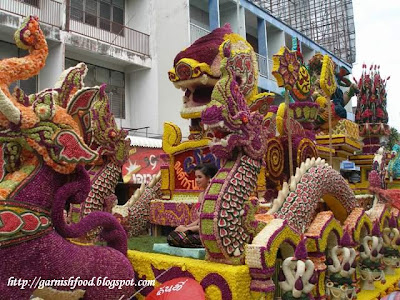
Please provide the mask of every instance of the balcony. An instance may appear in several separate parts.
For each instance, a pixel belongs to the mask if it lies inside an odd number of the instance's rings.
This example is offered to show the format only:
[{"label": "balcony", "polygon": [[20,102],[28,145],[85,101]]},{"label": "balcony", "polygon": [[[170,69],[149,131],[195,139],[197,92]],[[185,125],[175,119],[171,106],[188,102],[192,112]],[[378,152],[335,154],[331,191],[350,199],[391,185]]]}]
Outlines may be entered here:
[{"label": "balcony", "polygon": [[192,44],[198,39],[212,32],[199,26],[193,23],[190,23],[190,43]]},{"label": "balcony", "polygon": [[32,15],[38,16],[41,23],[43,23],[60,28],[61,28],[62,24],[63,15],[62,10],[62,3],[52,0],[0,0],[0,11],[3,11],[15,14],[23,17],[27,16]]},{"label": "balcony", "polygon": [[113,22],[108,19],[105,19],[80,10],[73,7],[67,7],[67,19],[66,30],[72,32],[116,46],[131,51],[147,56],[150,54],[149,45],[149,35],[135,30],[118,23]]},{"label": "balcony", "polygon": [[267,67],[269,67],[267,63],[267,59],[266,57],[261,55],[257,53],[256,54],[256,55],[258,63],[258,69],[259,75],[264,77],[268,78],[269,72],[268,73],[269,68]]}]

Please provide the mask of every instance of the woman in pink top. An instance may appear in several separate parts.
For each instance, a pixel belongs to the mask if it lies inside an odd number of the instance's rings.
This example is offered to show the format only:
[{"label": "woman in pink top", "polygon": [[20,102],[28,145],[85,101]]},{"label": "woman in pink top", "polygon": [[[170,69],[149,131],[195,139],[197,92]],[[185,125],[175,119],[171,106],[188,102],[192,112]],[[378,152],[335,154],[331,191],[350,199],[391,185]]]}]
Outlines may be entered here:
[{"label": "woman in pink top", "polygon": [[200,208],[201,205],[204,199],[204,191],[207,187],[212,177],[214,177],[218,170],[214,164],[206,164],[202,165],[195,166],[195,178],[197,186],[203,191],[199,195],[198,199],[198,203],[196,203],[196,209],[197,217],[195,221],[187,225],[182,225],[178,226],[175,230],[168,235],[167,240],[171,246],[193,248],[198,247],[202,247],[201,241],[199,235]]}]

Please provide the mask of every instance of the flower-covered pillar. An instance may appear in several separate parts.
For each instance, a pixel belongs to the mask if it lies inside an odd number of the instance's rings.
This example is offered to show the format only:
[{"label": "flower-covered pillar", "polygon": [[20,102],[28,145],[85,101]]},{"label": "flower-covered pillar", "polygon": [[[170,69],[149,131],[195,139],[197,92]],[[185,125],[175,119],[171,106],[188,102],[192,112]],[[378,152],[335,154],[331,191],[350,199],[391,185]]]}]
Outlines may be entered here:
[{"label": "flower-covered pillar", "polygon": [[292,138],[292,134],[290,124],[289,96],[289,91],[292,90],[297,81],[300,67],[300,63],[297,57],[296,52],[288,50],[286,47],[282,47],[278,53],[273,56],[273,68],[272,73],[276,79],[278,86],[285,88],[285,111],[286,123],[283,127],[286,125],[288,140],[289,162],[289,167],[290,179],[293,175],[293,163]]},{"label": "flower-covered pillar", "polygon": [[332,248],[330,257],[327,261],[328,267],[328,272],[326,286],[326,293],[328,297],[333,300],[348,299],[356,299],[356,292],[355,283],[353,280],[353,274],[355,273],[356,263],[356,252],[348,231],[345,231],[339,245]]},{"label": "flower-covered pillar", "polygon": [[362,281],[362,285],[361,289],[366,290],[375,290],[374,281],[380,281],[385,284],[385,275],[383,271],[384,267],[381,261],[382,257],[383,247],[383,242],[382,235],[380,229],[379,222],[376,221],[374,224],[371,235],[365,236],[362,241],[362,244],[359,249],[360,253],[360,259],[359,263],[360,275]]},{"label": "flower-covered pillar", "polygon": [[332,211],[325,211],[318,213],[306,232],[308,256],[314,262],[316,275],[318,279],[316,286],[314,295],[316,299],[325,299],[326,292],[325,283],[327,267],[325,262],[331,249],[337,245],[342,235],[343,235],[341,225],[333,215]]},{"label": "flower-covered pillar", "polygon": [[314,299],[311,292],[313,289],[317,280],[314,268],[314,264],[311,260],[307,258],[307,252],[305,243],[305,239],[302,238],[296,249],[293,257],[286,258],[283,262],[279,278],[281,288],[283,292],[282,299],[285,300],[298,299],[305,300]]},{"label": "flower-covered pillar", "polygon": [[359,93],[357,97],[357,105],[355,117],[355,122],[359,124],[360,136],[364,138],[363,141],[364,145],[363,150],[363,154],[374,154],[380,147],[382,138],[390,135],[390,129],[388,124],[387,101],[386,84],[390,77],[386,79],[382,79],[380,75],[380,67],[376,65],[371,66],[368,71],[366,66],[364,63],[361,77],[358,82]]},{"label": "flower-covered pillar", "polygon": [[395,268],[400,267],[400,255],[399,251],[400,245],[400,236],[396,220],[393,215],[390,220],[388,227],[385,227],[383,231],[383,239],[384,251],[383,262],[385,266],[385,275],[395,275]]}]

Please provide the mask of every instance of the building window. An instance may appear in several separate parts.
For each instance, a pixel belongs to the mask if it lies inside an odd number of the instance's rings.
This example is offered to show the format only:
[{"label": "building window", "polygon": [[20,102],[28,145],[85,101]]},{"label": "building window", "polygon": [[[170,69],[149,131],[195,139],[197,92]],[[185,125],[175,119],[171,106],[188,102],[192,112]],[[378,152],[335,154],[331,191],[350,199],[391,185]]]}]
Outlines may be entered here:
[{"label": "building window", "polygon": [[[87,74],[84,80],[85,86],[99,86],[104,83],[107,84],[106,90],[109,100],[110,104],[110,108],[115,117],[118,118],[125,119],[125,96],[124,73],[117,71],[86,63],[88,70]],[[79,63],[78,61],[71,59],[66,58],[65,63],[65,69],[69,68]]]},{"label": "building window", "polygon": [[70,5],[70,18],[77,21],[117,34],[122,35],[124,34],[123,30],[124,26],[124,0],[71,0]]},{"label": "building window", "polygon": [[[14,44],[9,43],[1,41],[0,42],[0,59],[3,59],[15,57],[23,57],[29,54],[28,52],[17,48]],[[19,80],[15,82],[14,82],[10,85],[9,89],[11,93],[13,92],[15,87],[17,86],[21,88],[27,95],[34,94],[37,92],[37,75],[26,80]]]},{"label": "building window", "polygon": [[29,5],[34,6],[39,8],[39,1],[41,0],[18,0],[21,2]]}]

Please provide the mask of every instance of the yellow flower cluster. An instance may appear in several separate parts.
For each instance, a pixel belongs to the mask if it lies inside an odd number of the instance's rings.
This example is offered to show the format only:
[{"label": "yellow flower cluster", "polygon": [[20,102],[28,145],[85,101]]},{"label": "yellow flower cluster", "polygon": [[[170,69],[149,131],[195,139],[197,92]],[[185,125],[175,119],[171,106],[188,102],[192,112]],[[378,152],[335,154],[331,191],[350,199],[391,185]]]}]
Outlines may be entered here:
[{"label": "yellow flower cluster", "polygon": [[395,275],[386,275],[386,281],[384,285],[380,281],[375,283],[375,290],[364,290],[360,291],[357,295],[357,299],[360,300],[380,299],[386,295],[390,292],[396,289],[397,289],[397,284],[400,280],[400,269],[396,269],[395,271]]},{"label": "yellow flower cluster", "polygon": [[163,140],[163,150],[168,154],[174,154],[178,152],[182,152],[186,150],[199,148],[204,147],[208,145],[210,141],[209,139],[195,140],[186,141],[181,143],[182,136],[180,128],[176,125],[167,121],[164,125],[164,132],[162,140]]},{"label": "yellow flower cluster", "polygon": [[321,71],[320,84],[320,85],[322,89],[329,98],[335,91],[337,87],[337,86],[334,73],[334,64],[332,60],[328,55],[324,55],[322,67]]},{"label": "yellow flower cluster", "polygon": [[[250,283],[251,279],[248,267],[244,265],[240,266],[234,266],[206,261],[188,258],[167,255],[141,252],[130,250],[128,252],[128,257],[139,277],[146,276],[146,279],[151,280],[156,278],[152,270],[152,267],[159,270],[167,270],[172,267],[180,267],[184,271],[190,272],[194,277],[196,281],[200,283],[208,275],[214,273],[220,275],[227,283],[232,294],[232,299],[250,299]],[[221,299],[221,292],[217,285],[211,285],[205,289],[207,299],[214,300]],[[164,276],[168,277],[168,270]],[[139,299],[144,299],[144,297],[140,295]],[[156,282],[156,286],[161,283]]]}]

